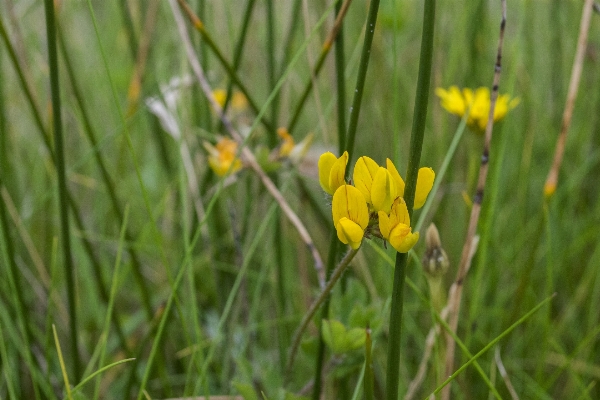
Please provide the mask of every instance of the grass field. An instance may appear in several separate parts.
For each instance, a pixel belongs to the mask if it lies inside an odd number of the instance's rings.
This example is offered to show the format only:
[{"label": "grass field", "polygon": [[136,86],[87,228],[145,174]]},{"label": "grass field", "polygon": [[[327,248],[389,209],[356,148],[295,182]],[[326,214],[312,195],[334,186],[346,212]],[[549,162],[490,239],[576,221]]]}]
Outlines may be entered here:
[{"label": "grass field", "polygon": [[[482,399],[600,399],[600,6],[590,13],[587,40],[578,52],[583,9],[593,10],[590,0],[532,0],[508,1],[498,91],[514,100],[490,133],[471,125],[476,105],[467,101],[463,119],[442,107],[439,89],[493,87],[502,13],[502,1],[437,2],[430,0],[357,1],[227,1],[179,0],[63,1],[0,0],[0,399],[162,399],[167,398],[320,399],[370,399],[427,398]],[[405,190],[391,177],[382,186],[389,203],[359,197],[365,220],[344,208],[341,223],[337,188],[361,185],[355,162],[366,155],[385,168],[388,157],[406,181]],[[382,224],[401,200],[411,217],[405,228],[421,233],[417,244],[404,250]],[[321,154],[350,155],[335,181],[318,179]],[[436,180],[424,206],[413,211],[413,195],[422,193],[417,167],[431,167]],[[552,163],[562,127],[566,133],[563,162]],[[474,240],[472,259],[457,276],[464,246]],[[429,223],[436,223],[441,243],[425,239]],[[559,173],[555,188],[546,181],[551,168]],[[432,275],[423,270],[429,264],[442,268]],[[572,77],[575,68],[581,67],[580,81]],[[426,258],[433,248],[440,261]],[[377,171],[394,178],[389,167]],[[339,241],[345,234],[352,248]],[[219,108],[227,104],[223,122]],[[488,171],[482,184],[481,166]]]}]

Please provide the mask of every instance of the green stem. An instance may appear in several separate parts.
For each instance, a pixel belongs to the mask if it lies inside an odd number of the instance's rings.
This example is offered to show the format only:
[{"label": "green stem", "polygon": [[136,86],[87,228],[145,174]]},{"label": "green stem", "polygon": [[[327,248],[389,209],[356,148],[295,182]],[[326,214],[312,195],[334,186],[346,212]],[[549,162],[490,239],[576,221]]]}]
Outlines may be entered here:
[{"label": "green stem", "polygon": [[374,400],[374,374],[372,356],[372,343],[371,330],[369,326],[366,329],[365,356],[364,384],[365,400]]},{"label": "green stem", "polygon": [[132,17],[127,4],[127,0],[120,0],[119,2],[121,11],[121,15],[123,20],[123,24],[127,33],[127,40],[130,53],[132,58],[135,62],[137,55],[138,44],[134,29]]},{"label": "green stem", "polygon": [[[322,380],[322,370],[325,353],[325,343],[322,334],[322,319],[329,319],[329,311],[331,296],[327,296],[323,304],[323,307],[321,311],[321,316],[317,322],[319,330],[319,341],[317,353],[313,391],[313,400],[319,400],[321,396]],[[335,266],[338,249],[338,240],[336,232],[333,230],[329,248],[329,252],[326,269],[326,278],[329,280]]]},{"label": "green stem", "polygon": [[[435,12],[435,0],[426,0],[425,4],[419,70],[409,156],[409,162],[407,174],[407,181],[404,196],[409,215],[412,216],[417,178],[426,120],[432,60]],[[390,319],[388,357],[386,391],[386,400],[396,400],[398,396],[401,334],[401,323],[402,319],[404,284],[407,265],[407,253],[397,253],[396,257]]]},{"label": "green stem", "polygon": [[66,184],[65,162],[62,125],[59,82],[54,8],[52,0],[44,0],[45,8],[47,40],[49,58],[50,78],[53,118],[54,137],[58,183],[60,220],[65,273],[67,281],[67,291],[70,319],[70,338],[73,366],[73,375],[76,382],[80,379],[81,365],[78,349],[78,340],[75,292],[75,269],[72,258],[68,209],[68,196]]},{"label": "green stem", "polygon": [[[267,57],[268,84],[271,91],[273,91],[276,85],[275,56],[275,30],[274,7],[274,0],[267,0],[267,4],[266,8],[267,14],[267,36],[266,40],[267,48]],[[278,142],[276,133],[277,125],[277,119],[278,105],[277,96],[271,104],[271,120],[273,123],[273,128],[268,132],[269,142],[269,147],[272,149],[276,147]]]},{"label": "green stem", "polygon": [[[73,68],[60,27],[58,28],[58,39],[67,73],[70,81],[75,99],[80,110],[85,133],[94,152],[95,159],[101,174],[102,179],[107,190],[112,208],[118,219],[119,226],[123,224],[124,216],[116,194],[114,183],[111,178],[99,148],[94,129],[87,109],[85,105],[84,98]],[[149,321],[153,318],[153,312],[149,292],[145,280],[141,271],[142,269],[137,253],[132,247],[128,247],[128,252],[131,257],[131,261],[133,268],[133,274],[142,296],[142,302],[147,317]],[[107,305],[108,303],[108,291],[103,280],[98,280],[100,296]],[[128,352],[128,347],[124,338],[117,316],[114,313],[115,317],[114,322],[118,333],[122,341],[123,348]],[[134,241],[132,234],[126,229],[125,240],[129,243]],[[98,273],[96,278],[99,278]]]},{"label": "green stem", "polygon": [[[245,10],[239,39],[238,39],[234,53],[233,60],[233,69],[237,72],[242,59],[242,55],[245,45],[246,37],[251,15],[256,0],[249,0]],[[223,107],[223,111],[226,112],[229,104],[231,100],[233,88],[233,80],[230,79],[227,88],[226,99]],[[203,66],[204,70],[209,70]]]},{"label": "green stem", "polygon": [[[345,81],[345,59],[344,46],[343,21],[340,25],[338,33],[335,42],[335,59],[337,100],[337,111],[338,117],[337,121],[338,129],[338,147],[339,154],[342,154],[346,145],[346,104]],[[341,9],[343,0],[338,0],[335,7],[336,15],[338,15]]]},{"label": "green stem", "polygon": [[344,272],[358,251],[358,249],[349,251],[346,255],[340,262],[332,273],[331,277],[317,299],[313,302],[311,306],[304,316],[294,335],[291,348],[286,367],[286,376],[288,380],[291,375],[291,372],[296,354],[300,344],[300,340],[304,331],[312,319],[318,309],[330,294],[333,288]]},{"label": "green stem", "polygon": [[[354,150],[354,146],[358,121],[368,66],[370,58],[372,42],[376,25],[378,11],[380,0],[372,0],[370,4],[369,12],[365,29],[365,34],[356,85],[352,105],[350,109],[350,120],[347,134],[346,149],[349,154],[349,164],[351,163]],[[346,176],[349,176],[350,169],[347,169]]]},{"label": "green stem", "polygon": [[[260,109],[248,90],[239,77],[233,66],[228,62],[210,34],[209,34],[201,20],[195,15],[184,0],[178,0],[181,7],[192,22],[194,27],[201,35],[204,41],[213,52],[230,78],[236,85],[246,98],[250,107],[256,115],[260,115]],[[272,130],[274,125],[263,116],[261,116],[260,120],[267,130]]]}]

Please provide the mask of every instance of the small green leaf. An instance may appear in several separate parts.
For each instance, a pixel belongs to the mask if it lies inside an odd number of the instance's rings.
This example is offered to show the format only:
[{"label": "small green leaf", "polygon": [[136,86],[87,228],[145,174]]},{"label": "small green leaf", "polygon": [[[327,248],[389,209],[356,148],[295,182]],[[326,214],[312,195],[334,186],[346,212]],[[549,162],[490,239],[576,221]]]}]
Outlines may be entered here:
[{"label": "small green leaf", "polygon": [[234,387],[244,399],[245,400],[259,400],[259,398],[256,393],[253,386],[251,384],[236,382],[232,382],[232,383]]}]

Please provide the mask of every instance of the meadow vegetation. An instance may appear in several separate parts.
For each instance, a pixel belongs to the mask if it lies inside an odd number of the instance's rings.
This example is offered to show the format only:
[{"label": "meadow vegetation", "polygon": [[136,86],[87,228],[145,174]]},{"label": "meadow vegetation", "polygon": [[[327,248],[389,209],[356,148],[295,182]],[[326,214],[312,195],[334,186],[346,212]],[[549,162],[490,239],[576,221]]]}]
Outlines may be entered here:
[{"label": "meadow vegetation", "polygon": [[[589,0],[509,0],[499,67],[498,60],[503,1],[347,1],[203,0],[37,1],[0,0],[0,399],[160,399],[164,398],[323,399],[378,399],[447,398],[600,399],[600,7]],[[587,41],[581,44],[582,10],[589,10]],[[564,138],[564,157],[556,162],[555,151]],[[490,106],[497,107],[493,125],[488,120]]]}]

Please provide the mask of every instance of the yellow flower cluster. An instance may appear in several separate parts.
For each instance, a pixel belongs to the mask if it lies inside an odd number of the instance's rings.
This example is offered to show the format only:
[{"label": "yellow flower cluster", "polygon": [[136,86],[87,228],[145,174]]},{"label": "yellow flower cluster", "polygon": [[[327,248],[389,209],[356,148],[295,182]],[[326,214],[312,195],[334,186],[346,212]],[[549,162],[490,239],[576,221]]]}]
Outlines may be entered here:
[{"label": "yellow flower cluster", "polygon": [[[328,152],[321,155],[319,162],[319,181],[324,191],[333,196],[332,203],[332,217],[339,240],[355,249],[359,248],[367,231],[385,239],[399,252],[408,252],[418,240],[419,232],[412,232],[407,207],[403,198],[405,183],[391,160],[386,159],[386,168],[380,166],[371,158],[364,156],[357,160],[353,173],[353,186],[346,183],[345,172],[348,161],[347,151],[339,158]],[[414,206],[415,210],[423,206],[433,185],[435,174],[431,168],[420,168],[418,175]]]},{"label": "yellow flower cluster", "polygon": [[221,138],[215,146],[207,142],[204,142],[204,146],[209,154],[208,160],[210,168],[219,176],[223,176],[236,172],[242,168],[242,163],[240,159],[236,157],[237,153],[238,145],[235,141],[227,138]]},{"label": "yellow flower cluster", "polygon": [[[481,133],[485,130],[489,116],[490,108],[491,104],[489,88],[485,87],[478,88],[474,91],[469,88],[465,88],[461,91],[457,86],[452,86],[447,90],[439,87],[435,91],[436,95],[441,99],[441,106],[450,113],[458,116],[463,117],[465,113],[469,112],[467,124],[470,128],[476,132]],[[520,102],[519,98],[511,98],[508,94],[498,95],[494,111],[494,122],[502,120],[510,110],[516,107]]]}]

